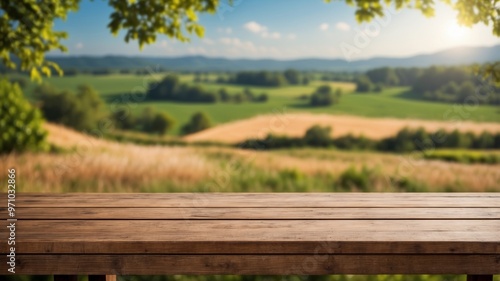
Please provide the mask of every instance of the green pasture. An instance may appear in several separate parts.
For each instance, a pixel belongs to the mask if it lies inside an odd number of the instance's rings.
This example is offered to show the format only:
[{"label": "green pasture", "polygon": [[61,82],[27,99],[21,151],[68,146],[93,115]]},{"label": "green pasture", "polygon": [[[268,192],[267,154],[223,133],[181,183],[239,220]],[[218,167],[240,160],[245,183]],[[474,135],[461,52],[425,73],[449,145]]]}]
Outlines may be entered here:
[{"label": "green pasture", "polygon": [[[267,93],[270,99],[265,103],[244,102],[240,103],[224,103],[220,102],[212,104],[204,103],[152,102],[137,101],[131,97],[138,97],[145,92],[148,84],[161,78],[164,74],[159,74],[141,76],[130,74],[123,75],[119,74],[97,76],[91,75],[81,75],[65,77],[56,77],[46,78],[45,81],[60,89],[74,90],[79,84],[88,84],[97,90],[108,103],[124,101],[135,112],[140,112],[145,106],[151,106],[158,110],[166,111],[178,121],[173,133],[178,132],[180,126],[185,123],[194,112],[203,111],[209,114],[215,124],[219,124],[250,117],[261,114],[273,114],[287,112],[303,112],[382,117],[409,118],[446,121],[452,119],[457,119],[482,122],[500,122],[500,108],[493,106],[479,106],[473,107],[420,100],[409,92],[409,88],[402,87],[386,89],[379,93],[358,94],[354,92],[354,85],[346,82],[330,82],[312,81],[309,85],[291,86],[274,88],[266,87],[248,87],[256,94]],[[316,87],[326,83],[335,88],[342,88],[344,93],[339,104],[326,107],[309,107],[307,100],[299,99],[301,95],[312,93]],[[214,91],[224,88],[231,94],[241,92],[247,87],[238,85],[220,84],[212,82],[198,83],[209,90]],[[188,83],[193,83],[193,75],[180,75],[181,80]],[[34,100],[32,92],[34,87],[32,83],[26,90],[27,96]],[[210,79],[216,79],[213,74]]]}]

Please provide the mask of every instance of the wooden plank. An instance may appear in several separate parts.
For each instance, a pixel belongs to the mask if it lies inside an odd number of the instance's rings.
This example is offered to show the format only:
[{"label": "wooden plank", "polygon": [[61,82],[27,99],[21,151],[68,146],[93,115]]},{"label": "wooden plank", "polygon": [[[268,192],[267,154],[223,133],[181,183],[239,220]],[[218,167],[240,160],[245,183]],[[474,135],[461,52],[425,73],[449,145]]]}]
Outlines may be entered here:
[{"label": "wooden plank", "polygon": [[500,207],[500,194],[496,193],[160,193],[150,194],[146,193],[134,194],[130,193],[112,194],[83,193],[57,194],[26,194],[22,193],[17,196],[16,201],[18,207],[45,207],[49,208],[66,207],[178,207],[200,208],[217,207],[268,207],[326,208],[339,207],[353,208],[368,207],[381,207],[388,208],[403,207],[420,208],[424,207],[451,208],[473,208]]},{"label": "wooden plank", "polygon": [[[21,274],[67,274],[74,273],[75,269],[81,274],[151,275],[168,274],[227,274],[250,275],[256,274],[271,275],[362,274],[489,274],[500,274],[500,255],[495,255],[329,255],[184,255],[87,255],[83,256],[73,255],[18,255],[19,265],[17,271]],[[0,266],[1,270],[5,270],[6,266],[3,262]]]},{"label": "wooden plank", "polygon": [[[272,219],[303,220],[318,220],[389,219],[436,220],[464,220],[469,219],[500,220],[500,208],[108,208],[104,207],[86,208],[27,208],[21,207],[16,209],[16,218],[21,219],[43,219],[88,220],[92,219],[107,220],[113,219],[120,220],[174,220],[178,219],[201,220],[268,220]],[[6,208],[0,208],[0,214],[3,214],[4,218],[8,218]]]},{"label": "wooden plank", "polygon": [[[16,240],[20,244],[15,248],[20,253],[194,253],[244,253],[308,253],[319,251],[336,253],[500,253],[500,220],[245,220],[93,220],[89,221],[73,220],[18,220],[17,225]],[[320,247],[321,243],[334,243],[324,249]]]}]

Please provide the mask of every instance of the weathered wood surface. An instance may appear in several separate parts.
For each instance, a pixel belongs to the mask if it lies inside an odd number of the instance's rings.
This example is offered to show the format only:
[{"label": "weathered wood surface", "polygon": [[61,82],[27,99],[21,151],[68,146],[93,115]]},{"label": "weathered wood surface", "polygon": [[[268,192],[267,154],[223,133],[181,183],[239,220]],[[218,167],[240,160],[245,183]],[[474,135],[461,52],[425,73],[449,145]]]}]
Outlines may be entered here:
[{"label": "weathered wood surface", "polygon": [[84,256],[68,255],[26,255],[19,270],[28,274],[35,274],[39,272],[54,272],[58,274],[70,274],[77,269],[85,269],[87,274],[146,275],[153,274],[191,274],[201,275],[224,274],[251,275],[260,274],[273,275],[365,274],[499,274],[498,263],[500,255],[354,255],[238,255],[102,255],[96,256],[88,255]]},{"label": "weathered wood surface", "polygon": [[[182,220],[166,220],[156,221],[140,220],[134,221],[96,220],[18,220],[19,232],[17,236],[19,240],[18,253],[71,253],[83,248],[88,253],[174,253],[179,254],[208,253],[221,253],[240,254],[251,253],[282,254],[313,253],[317,251],[349,254],[370,253],[453,253],[458,251],[462,253],[474,253],[479,251],[491,254],[500,253],[500,220],[455,220],[451,221],[445,220],[358,220],[354,221],[336,220],[244,220],[204,220],[200,221]],[[328,247],[310,248],[322,242],[335,244]]]},{"label": "weathered wood surface", "polygon": [[[400,208],[261,208],[252,207],[246,208],[223,208],[219,207],[209,208],[146,208],[142,207],[132,208],[84,207],[72,208],[68,207],[58,208],[36,207],[38,208],[20,208],[17,212],[17,216],[31,220],[41,220],[49,218],[55,220],[182,220],[186,219],[193,220],[333,220],[368,220],[372,219],[397,220],[481,220],[496,220],[500,219],[500,208],[405,208],[403,213]],[[0,207],[0,213],[5,210]]]},{"label": "weathered wood surface", "polygon": [[[240,193],[200,194],[178,193],[174,194],[19,194],[16,200],[16,255],[19,274],[216,274],[463,274],[485,275],[500,273],[500,193],[276,193],[270,194]],[[2,219],[8,218],[6,208],[0,208]],[[6,241],[6,229],[3,225],[0,239]],[[8,248],[6,243],[1,247],[3,256]],[[0,263],[0,269],[6,271],[6,263]]]},{"label": "weathered wood surface", "polygon": [[[21,194],[17,196],[16,202],[21,206],[38,207],[118,207],[122,208],[131,207],[186,207],[190,208],[211,207],[244,207],[269,208],[273,207],[296,208],[360,208],[374,207],[397,208],[426,208],[430,207],[441,208],[469,208],[473,207],[486,208],[500,208],[500,193],[270,193],[266,194],[258,193],[166,193],[114,194],[91,193],[87,194],[76,193],[68,194]],[[0,200],[6,200],[6,196]]]}]

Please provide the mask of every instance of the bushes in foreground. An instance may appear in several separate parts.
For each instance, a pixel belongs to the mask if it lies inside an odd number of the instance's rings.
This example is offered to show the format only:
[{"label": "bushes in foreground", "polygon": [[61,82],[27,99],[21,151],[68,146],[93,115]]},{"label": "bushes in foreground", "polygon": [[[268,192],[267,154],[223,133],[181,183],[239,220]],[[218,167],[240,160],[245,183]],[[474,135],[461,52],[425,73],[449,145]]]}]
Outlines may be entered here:
[{"label": "bushes in foreground", "polygon": [[40,98],[41,106],[41,110],[45,118],[49,121],[60,124],[81,131],[91,131],[97,128],[99,121],[103,118],[107,116],[106,109],[106,105],[97,92],[89,86],[85,85],[78,86],[77,93],[69,91],[60,91],[48,85],[43,85],[35,88],[35,94]]},{"label": "bushes in foreground", "polygon": [[20,86],[12,83],[4,79],[0,79],[0,110],[0,154],[13,152],[34,151],[45,150],[49,148],[46,142],[46,132],[42,127],[43,120],[38,109],[34,108],[23,96]]}]

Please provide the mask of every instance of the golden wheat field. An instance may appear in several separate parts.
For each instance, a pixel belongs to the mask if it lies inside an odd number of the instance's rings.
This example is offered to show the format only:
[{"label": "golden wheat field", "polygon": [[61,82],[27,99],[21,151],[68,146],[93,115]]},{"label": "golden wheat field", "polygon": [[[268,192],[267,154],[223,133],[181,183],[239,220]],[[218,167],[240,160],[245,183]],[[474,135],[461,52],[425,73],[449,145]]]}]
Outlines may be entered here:
[{"label": "golden wheat field", "polygon": [[478,123],[467,121],[459,122],[430,121],[426,120],[381,118],[372,118],[355,116],[322,114],[296,113],[291,114],[269,115],[264,115],[220,125],[216,127],[187,136],[184,140],[191,141],[211,141],[229,143],[237,143],[252,138],[262,138],[271,133],[279,135],[296,136],[303,136],[307,129],[314,125],[330,126],[332,129],[332,136],[336,137],[348,134],[361,135],[373,139],[380,139],[394,135],[400,130],[405,127],[414,128],[422,127],[431,132],[435,131],[442,128],[448,131],[457,130],[465,132],[470,131],[475,133],[479,133],[483,131],[500,132],[500,123]]},{"label": "golden wheat field", "polygon": [[146,186],[153,182],[166,181],[181,185],[198,181],[207,177],[211,168],[203,157],[195,153],[192,149],[176,147],[142,146],[116,143],[88,136],[63,127],[51,124],[44,125],[49,133],[49,142],[67,150],[67,152],[59,153],[30,153],[5,155],[1,157],[0,166],[4,169],[15,167],[19,176],[20,191],[58,192],[65,191],[85,191],[83,190],[71,190],[71,186],[76,186],[83,181],[92,184],[95,192],[110,191],[120,192],[131,191],[132,187]]},{"label": "golden wheat field", "polygon": [[[255,191],[267,191],[269,189],[254,187],[251,180],[280,173],[284,171],[296,171],[303,176],[313,179],[327,176],[335,179],[350,167],[359,168],[363,167],[376,171],[377,177],[372,179],[373,191],[387,191],[388,178],[400,177],[422,183],[429,187],[429,191],[441,191],[447,189],[458,191],[497,191],[500,180],[500,165],[465,164],[436,161],[421,160],[418,155],[400,155],[371,152],[348,152],[329,149],[325,150],[305,149],[267,152],[218,147],[190,147],[144,146],[132,144],[117,143],[84,135],[57,125],[45,124],[49,134],[49,142],[63,148],[65,152],[51,153],[29,153],[4,155],[0,157],[0,169],[15,168],[18,175],[18,191],[23,192],[136,192],[196,191],[202,185],[204,191],[241,191],[241,184],[248,185],[245,189]],[[327,185],[321,187],[312,186],[310,191],[330,191]],[[225,178],[225,187],[210,183]],[[237,181],[241,177],[250,179],[250,183],[242,183]],[[238,169],[229,167],[228,162],[237,163]],[[294,191],[293,185],[287,190]]]}]

